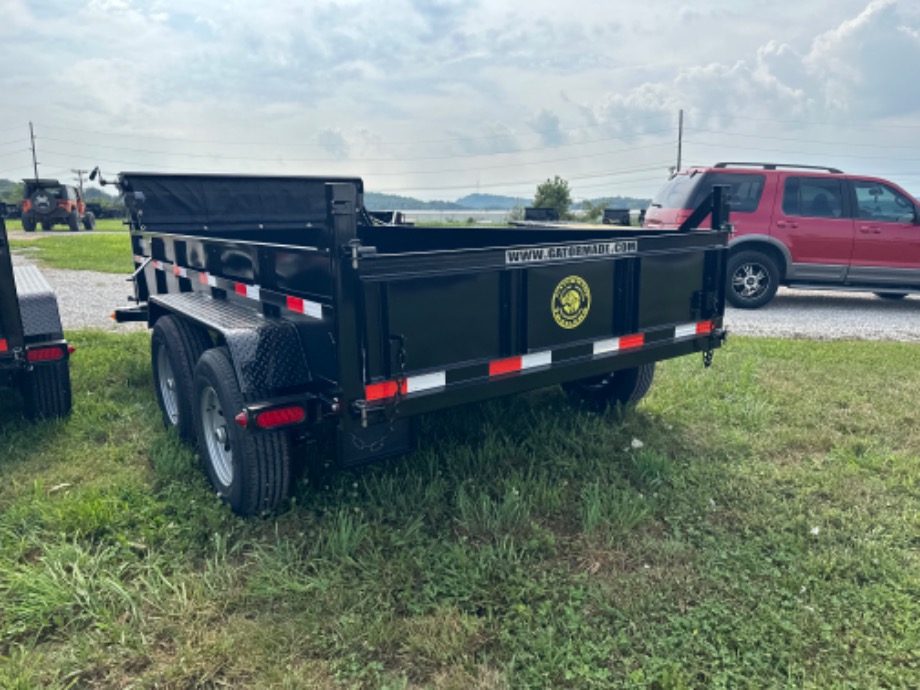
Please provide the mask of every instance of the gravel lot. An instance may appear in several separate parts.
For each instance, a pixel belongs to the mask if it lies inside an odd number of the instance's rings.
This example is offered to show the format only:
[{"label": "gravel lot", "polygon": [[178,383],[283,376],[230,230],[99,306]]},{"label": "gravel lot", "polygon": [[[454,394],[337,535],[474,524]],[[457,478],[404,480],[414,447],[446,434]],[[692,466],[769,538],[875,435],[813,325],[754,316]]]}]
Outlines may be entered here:
[{"label": "gravel lot", "polygon": [[[725,322],[733,335],[821,339],[825,340],[842,339],[891,340],[920,342],[920,295],[913,295],[899,301],[882,300],[869,293],[794,290],[781,288],[775,299],[767,306],[758,310],[741,310],[728,308]],[[43,273],[57,292],[65,329],[96,328],[112,331],[124,331],[145,327],[140,324],[116,324],[109,316],[115,307],[131,305],[127,299],[132,289],[125,276],[93,272],[42,268]],[[24,256],[15,256],[16,264],[30,261]]]},{"label": "gravel lot", "polygon": [[[144,324],[117,324],[109,317],[115,308],[133,305],[127,299],[129,295],[133,295],[133,287],[127,280],[127,276],[87,271],[65,270],[42,267],[41,271],[56,292],[65,330],[93,328],[109,331],[126,331],[146,328]],[[27,255],[14,254],[14,265],[23,265],[34,263],[28,259]]]}]

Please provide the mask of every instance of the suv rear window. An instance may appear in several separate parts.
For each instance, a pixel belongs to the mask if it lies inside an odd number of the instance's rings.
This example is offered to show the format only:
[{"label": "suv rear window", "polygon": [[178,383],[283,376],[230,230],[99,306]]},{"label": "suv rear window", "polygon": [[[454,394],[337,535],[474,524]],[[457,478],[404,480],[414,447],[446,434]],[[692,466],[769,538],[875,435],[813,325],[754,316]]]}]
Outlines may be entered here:
[{"label": "suv rear window", "polygon": [[687,208],[688,201],[701,177],[700,175],[692,173],[684,173],[673,176],[658,193],[652,201],[651,206],[667,209],[678,209]]},{"label": "suv rear window", "polygon": [[715,185],[727,185],[731,187],[729,197],[730,208],[732,212],[752,213],[756,211],[763,192],[765,181],[765,176],[761,174],[745,174],[723,173],[706,173],[686,208],[696,208]]},{"label": "suv rear window", "polygon": [[672,179],[658,194],[651,205],[669,209],[695,209],[715,185],[727,185],[731,187],[729,201],[732,212],[752,213],[756,211],[765,186],[765,176],[760,174],[710,173],[700,175],[679,175]]}]

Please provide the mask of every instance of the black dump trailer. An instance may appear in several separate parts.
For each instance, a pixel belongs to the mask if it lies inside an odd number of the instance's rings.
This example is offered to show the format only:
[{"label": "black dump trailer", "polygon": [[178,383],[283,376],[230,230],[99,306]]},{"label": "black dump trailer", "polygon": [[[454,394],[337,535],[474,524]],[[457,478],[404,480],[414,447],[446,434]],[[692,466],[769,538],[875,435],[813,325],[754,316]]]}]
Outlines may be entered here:
[{"label": "black dump trailer", "polygon": [[[255,177],[122,173],[117,181],[129,210],[138,306],[117,310],[118,320],[144,320],[152,327],[152,361],[156,390],[166,424],[197,446],[213,487],[238,514],[277,509],[287,493],[292,457],[304,440],[332,433],[341,465],[351,465],[408,450],[414,415],[560,383],[582,402],[596,407],[637,402],[648,390],[657,360],[701,352],[707,360],[722,341],[727,230],[725,205],[716,197],[711,230],[686,227],[672,234],[631,229],[430,228],[376,225],[364,209],[362,180],[307,177]],[[698,224],[710,211],[703,209],[690,220]]]},{"label": "black dump trailer", "polygon": [[66,417],[71,411],[71,386],[69,368],[70,347],[64,338],[56,297],[53,291],[37,268],[30,266],[13,267],[4,219],[0,216],[0,387],[15,388],[21,392],[25,417],[34,420]]}]

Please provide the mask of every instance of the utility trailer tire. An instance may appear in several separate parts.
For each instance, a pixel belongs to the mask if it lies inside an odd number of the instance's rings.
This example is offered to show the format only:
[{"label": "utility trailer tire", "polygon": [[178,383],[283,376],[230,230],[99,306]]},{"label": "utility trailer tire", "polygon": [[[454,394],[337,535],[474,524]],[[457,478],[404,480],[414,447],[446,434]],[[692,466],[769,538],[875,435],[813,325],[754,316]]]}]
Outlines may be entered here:
[{"label": "utility trailer tire", "polygon": [[31,371],[22,373],[22,390],[25,406],[25,416],[32,421],[67,417],[72,407],[72,392],[68,360],[60,360],[33,364]]},{"label": "utility trailer tire", "polygon": [[196,441],[192,398],[194,370],[201,355],[214,344],[204,329],[184,318],[168,315],[157,320],[151,339],[151,356],[157,399],[167,428],[175,428],[182,440],[191,443]]},{"label": "utility trailer tire", "polygon": [[243,409],[244,400],[228,350],[223,347],[209,350],[203,354],[195,370],[193,402],[200,455],[213,488],[235,513],[245,516],[277,510],[287,495],[290,478],[290,438],[286,432],[276,431],[250,432],[239,426],[233,418]]},{"label": "utility trailer tire", "polygon": [[655,362],[621,370],[602,376],[563,384],[564,390],[587,407],[600,411],[610,406],[638,404],[650,390],[654,378]]}]

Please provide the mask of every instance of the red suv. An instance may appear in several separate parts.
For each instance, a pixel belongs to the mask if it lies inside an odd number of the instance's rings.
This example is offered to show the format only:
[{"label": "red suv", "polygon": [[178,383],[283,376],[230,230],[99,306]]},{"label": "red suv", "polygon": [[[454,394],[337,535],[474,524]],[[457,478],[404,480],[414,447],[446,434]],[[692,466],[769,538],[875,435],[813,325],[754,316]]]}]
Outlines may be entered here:
[{"label": "red suv", "polygon": [[845,174],[834,168],[766,163],[718,163],[710,168],[693,168],[674,174],[652,203],[646,214],[645,228],[669,228],[679,226],[714,185],[730,185],[731,219],[735,230],[729,254],[727,300],[736,307],[757,308],[769,303],[780,284],[800,288],[872,291],[885,299],[899,299],[913,292],[920,292],[920,213],[917,200],[892,183],[883,179]]}]

